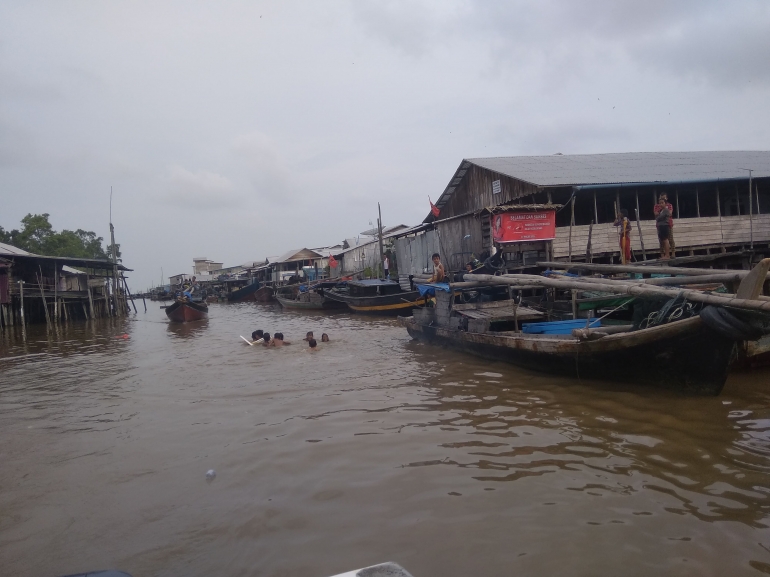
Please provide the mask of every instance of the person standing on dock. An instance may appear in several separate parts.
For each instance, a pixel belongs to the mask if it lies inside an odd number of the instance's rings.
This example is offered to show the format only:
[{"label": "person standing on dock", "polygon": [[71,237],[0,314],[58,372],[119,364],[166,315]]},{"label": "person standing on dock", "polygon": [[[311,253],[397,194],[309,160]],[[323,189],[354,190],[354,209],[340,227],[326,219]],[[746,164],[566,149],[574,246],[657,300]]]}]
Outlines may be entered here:
[{"label": "person standing on dock", "polygon": [[619,231],[620,235],[619,239],[620,247],[621,263],[624,265],[631,262],[631,251],[630,232],[631,228],[630,221],[628,217],[628,213],[626,209],[621,209],[613,225],[613,226],[620,227]]},{"label": "person standing on dock", "polygon": [[389,258],[387,254],[383,254],[383,262],[384,278],[389,281]]},{"label": "person standing on dock", "polygon": [[675,252],[675,246],[673,230],[674,225],[673,218],[674,211],[672,206],[668,201],[667,195],[664,193],[660,195],[659,202],[659,203],[654,206],[654,215],[656,220],[663,205],[660,202],[662,198],[669,213],[668,221],[669,239],[669,253],[673,256]]},{"label": "person standing on dock", "polygon": [[661,251],[661,258],[667,261],[670,257],[669,250],[669,238],[670,230],[669,221],[671,214],[665,198],[661,195],[658,205],[656,205],[656,225]]}]

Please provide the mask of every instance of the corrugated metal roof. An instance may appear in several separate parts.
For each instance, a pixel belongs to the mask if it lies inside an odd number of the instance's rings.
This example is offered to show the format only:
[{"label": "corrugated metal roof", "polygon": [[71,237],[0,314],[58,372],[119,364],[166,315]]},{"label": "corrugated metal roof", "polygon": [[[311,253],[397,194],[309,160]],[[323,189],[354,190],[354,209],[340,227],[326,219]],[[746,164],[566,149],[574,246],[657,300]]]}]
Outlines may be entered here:
[{"label": "corrugated metal roof", "polygon": [[24,250],[8,244],[0,243],[0,254],[6,255],[25,256],[36,256]]},{"label": "corrugated metal roof", "polygon": [[753,169],[753,177],[770,177],[770,151],[708,151],[704,152],[662,152],[571,155],[499,157],[466,159],[473,164],[538,186],[561,186],[595,184],[644,183],[683,181],[705,181],[741,178],[748,178],[748,171],[742,169]]}]

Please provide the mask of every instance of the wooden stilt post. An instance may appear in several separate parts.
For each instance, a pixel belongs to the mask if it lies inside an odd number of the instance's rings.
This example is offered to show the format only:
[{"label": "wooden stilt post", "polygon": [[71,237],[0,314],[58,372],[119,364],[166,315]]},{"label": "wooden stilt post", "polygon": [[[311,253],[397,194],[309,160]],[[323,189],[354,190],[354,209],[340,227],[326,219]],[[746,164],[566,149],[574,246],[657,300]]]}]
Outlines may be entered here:
[{"label": "wooden stilt post", "polygon": [[[90,312],[90,317],[93,319],[95,316],[94,310],[94,306],[91,289],[90,284],[90,276],[86,274],[86,287],[88,296]],[[88,320],[88,313],[86,313],[86,317]]]},{"label": "wooden stilt post", "polygon": [[58,264],[54,263],[54,312],[55,320],[58,324],[60,313],[59,309],[58,294],[58,285],[59,269]]},{"label": "wooden stilt post", "polygon": [[643,260],[646,261],[646,252],[643,239],[642,231],[639,218],[639,210],[637,206],[636,213],[636,219],[638,230],[639,238],[643,256]]},{"label": "wooden stilt post", "polygon": [[39,280],[39,284],[41,296],[42,301],[45,314],[46,322],[47,325],[50,325],[51,322],[48,309],[46,300],[44,295],[43,282],[42,269],[39,264],[40,273]]},{"label": "wooden stilt post", "polygon": [[594,221],[597,225],[598,223],[598,216],[597,199],[596,192],[594,189],[593,194],[593,199],[594,217]]},{"label": "wooden stilt post", "polygon": [[23,280],[19,280],[20,296],[20,315],[22,327],[23,337],[26,341],[26,322],[24,310]]},{"label": "wooden stilt post", "polygon": [[[121,273],[121,277],[126,293],[127,297],[130,298],[132,306],[133,306],[135,314],[138,312],[136,308],[134,300],[127,285],[127,282],[124,276]],[[128,310],[127,302],[126,300],[126,307]]]}]

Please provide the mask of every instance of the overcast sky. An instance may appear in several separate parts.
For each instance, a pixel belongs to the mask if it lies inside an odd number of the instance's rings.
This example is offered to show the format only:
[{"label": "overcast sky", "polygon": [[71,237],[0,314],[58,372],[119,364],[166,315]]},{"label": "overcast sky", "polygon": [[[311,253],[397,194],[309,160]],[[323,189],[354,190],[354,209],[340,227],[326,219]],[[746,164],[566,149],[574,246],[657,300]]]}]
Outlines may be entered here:
[{"label": "overcast sky", "polygon": [[0,226],[17,229],[24,214],[49,212],[56,230],[83,228],[109,238],[109,191],[113,186],[113,220],[135,291],[159,283],[162,276],[191,271],[193,256],[203,256],[233,265],[298,248],[334,244],[371,227],[381,201],[384,224],[417,224],[429,213],[428,196],[436,201],[463,157],[647,151],[770,149],[770,1],[693,1],[387,1],[101,2],[5,0],[0,4]]}]

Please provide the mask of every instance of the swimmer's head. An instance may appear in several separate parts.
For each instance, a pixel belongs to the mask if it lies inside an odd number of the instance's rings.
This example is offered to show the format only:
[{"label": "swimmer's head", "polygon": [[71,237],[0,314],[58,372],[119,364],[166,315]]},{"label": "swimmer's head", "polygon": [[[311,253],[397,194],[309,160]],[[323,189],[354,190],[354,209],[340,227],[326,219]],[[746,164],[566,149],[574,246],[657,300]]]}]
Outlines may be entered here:
[{"label": "swimmer's head", "polygon": [[316,340],[311,338],[308,342],[310,348],[316,348],[317,344],[317,342]]}]

